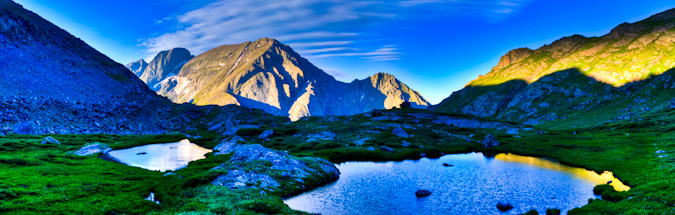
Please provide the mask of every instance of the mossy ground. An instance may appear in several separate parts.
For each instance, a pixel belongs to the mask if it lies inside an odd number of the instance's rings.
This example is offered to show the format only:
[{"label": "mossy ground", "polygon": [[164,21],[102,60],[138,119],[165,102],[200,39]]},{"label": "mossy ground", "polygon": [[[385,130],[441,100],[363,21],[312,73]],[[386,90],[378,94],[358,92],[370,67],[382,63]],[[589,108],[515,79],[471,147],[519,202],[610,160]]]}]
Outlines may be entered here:
[{"label": "mossy ground", "polygon": [[[491,152],[510,152],[516,154],[551,158],[562,163],[598,171],[611,171],[632,189],[628,193],[602,189],[601,195],[607,200],[593,199],[586,206],[572,210],[569,214],[674,214],[675,200],[675,157],[665,156],[675,151],[675,135],[667,131],[673,130],[668,124],[639,122],[607,124],[584,129],[566,130],[545,130],[543,135],[536,131],[520,131],[518,135],[506,134],[503,130],[489,129],[469,129],[433,124],[428,119],[413,123],[407,118],[392,120],[374,121],[362,115],[330,119],[319,117],[273,127],[262,126],[261,130],[273,129],[275,134],[267,140],[260,140],[253,136],[244,138],[250,143],[259,143],[271,148],[289,151],[292,155],[321,157],[337,162],[352,160],[398,160],[419,157],[422,152],[432,157],[444,154],[476,151]],[[99,142],[108,144],[115,148],[125,148],[152,143],[177,141],[185,137],[181,134],[151,136],[87,135],[58,135],[54,137],[62,142],[61,146],[39,144],[44,136],[7,136],[0,139],[0,212],[32,214],[181,214],[283,214],[296,213],[282,203],[283,192],[263,194],[254,190],[233,190],[208,184],[214,176],[209,170],[227,161],[229,156],[209,156],[205,159],[193,162],[186,168],[176,171],[182,177],[172,176],[164,177],[162,173],[145,170],[99,159],[94,156],[78,157],[69,153],[88,143]],[[207,147],[214,147],[223,137],[203,129],[187,132],[201,137],[191,141]],[[486,134],[492,134],[504,144],[498,147],[483,150],[479,142]],[[331,140],[306,141],[306,137],[325,131],[333,132],[337,135]],[[393,124],[403,125],[412,137],[402,138],[390,134]],[[152,191],[163,204],[158,205],[143,199]],[[372,139],[359,146],[354,144],[354,140],[367,137]],[[394,152],[379,151],[379,145],[393,148]],[[406,147],[401,145],[403,140],[412,144]],[[470,143],[463,138],[472,135]],[[372,145],[376,151],[365,150]],[[658,155],[656,150],[666,150]],[[400,110],[395,114],[407,113]]]}]

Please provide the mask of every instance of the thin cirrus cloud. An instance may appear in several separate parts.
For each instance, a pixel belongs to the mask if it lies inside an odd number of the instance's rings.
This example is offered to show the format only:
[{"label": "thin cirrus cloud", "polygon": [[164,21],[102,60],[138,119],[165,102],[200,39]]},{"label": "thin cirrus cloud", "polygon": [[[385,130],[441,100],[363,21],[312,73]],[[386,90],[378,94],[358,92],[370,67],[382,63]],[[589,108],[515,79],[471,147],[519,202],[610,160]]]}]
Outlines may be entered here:
[{"label": "thin cirrus cloud", "polygon": [[412,0],[390,1],[334,0],[288,0],[284,1],[268,0],[215,0],[199,8],[174,17],[164,18],[160,24],[180,27],[155,37],[142,40],[142,45],[150,57],[159,52],[177,47],[184,47],[196,54],[202,53],[212,48],[225,44],[235,44],[267,37],[275,38],[289,45],[308,58],[353,57],[374,61],[389,61],[400,60],[402,54],[395,45],[378,44],[381,48],[373,50],[364,47],[379,46],[376,44],[362,42],[373,25],[395,19],[404,19],[410,16],[399,16],[402,10],[408,13],[418,7],[427,7],[432,4],[442,4],[449,7],[473,8],[484,13],[485,17],[502,17],[516,11],[525,0]]}]

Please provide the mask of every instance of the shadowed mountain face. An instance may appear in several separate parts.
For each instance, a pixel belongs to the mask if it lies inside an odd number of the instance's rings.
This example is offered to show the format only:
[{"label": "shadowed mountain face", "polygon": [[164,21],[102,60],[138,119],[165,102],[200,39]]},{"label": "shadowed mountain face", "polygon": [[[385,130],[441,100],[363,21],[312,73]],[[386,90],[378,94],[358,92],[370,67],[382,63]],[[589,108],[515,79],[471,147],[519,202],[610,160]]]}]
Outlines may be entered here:
[{"label": "shadowed mountain face", "polygon": [[265,38],[256,41],[235,45],[226,45],[212,49],[194,58],[185,64],[179,74],[163,80],[158,93],[167,97],[177,103],[193,103],[199,105],[226,105],[231,104],[260,109],[276,115],[288,116],[294,121],[304,116],[321,115],[346,115],[366,112],[371,110],[396,107],[404,101],[410,101],[414,107],[423,108],[429,105],[418,93],[388,74],[381,73],[364,80],[356,80],[350,83],[340,82],[313,65],[290,48],[273,39]]},{"label": "shadowed mountain face", "polygon": [[[638,112],[661,107],[670,100],[672,96],[657,99],[653,98],[648,101],[652,107],[645,107],[644,97],[651,97],[646,94],[639,98],[639,93],[653,86],[670,87],[654,83],[666,81],[671,74],[663,74],[675,66],[675,8],[633,24],[623,23],[606,36],[589,38],[578,35],[567,37],[535,50],[524,48],[511,51],[502,57],[498,65],[493,68],[491,72],[471,82],[463,89],[455,93],[433,108],[439,111],[474,115],[535,124],[553,120],[559,121],[600,122],[638,117]],[[587,114],[600,107],[611,107],[612,114],[600,113],[593,117]],[[576,114],[566,110],[577,110]],[[632,102],[626,102],[629,97]]]},{"label": "shadowed mountain face", "polygon": [[127,68],[135,74],[153,90],[158,91],[161,87],[159,83],[169,77],[177,75],[180,71],[184,64],[194,57],[187,49],[181,48],[175,48],[171,50],[161,52],[154,57],[152,61],[148,64],[143,60],[133,62],[127,65]]},{"label": "shadowed mountain face", "polygon": [[[0,136],[7,133],[32,134],[108,133],[118,134],[161,133],[174,130],[179,130],[195,125],[190,123],[195,119],[208,115],[220,122],[227,122],[233,126],[240,122],[254,123],[258,120],[274,120],[275,118],[262,112],[234,106],[222,107],[196,107],[192,105],[177,105],[155,93],[135,75],[122,65],[117,63],[95,50],[79,39],[12,1],[0,0]],[[144,67],[144,60],[133,67],[137,70]],[[168,52],[169,57],[176,54]],[[168,66],[175,61],[169,60]]]}]

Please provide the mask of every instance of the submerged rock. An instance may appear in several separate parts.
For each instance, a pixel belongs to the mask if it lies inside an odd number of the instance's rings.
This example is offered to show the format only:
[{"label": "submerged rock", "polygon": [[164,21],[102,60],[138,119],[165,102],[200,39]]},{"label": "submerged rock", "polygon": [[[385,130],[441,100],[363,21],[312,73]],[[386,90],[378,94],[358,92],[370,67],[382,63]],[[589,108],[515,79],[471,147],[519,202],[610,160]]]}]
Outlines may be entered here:
[{"label": "submerged rock", "polygon": [[415,192],[415,194],[418,198],[420,197],[424,197],[428,196],[432,194],[432,192],[428,190],[419,190]]},{"label": "submerged rock", "polygon": [[482,142],[482,147],[486,148],[489,147],[495,147],[500,145],[500,142],[493,136],[489,134],[485,136],[483,141]]},{"label": "submerged rock", "polygon": [[113,150],[107,145],[100,143],[93,143],[95,144],[88,145],[81,148],[73,154],[80,156],[86,156],[95,154],[100,153],[105,154]]},{"label": "submerged rock", "polygon": [[399,127],[393,129],[392,134],[402,138],[408,138],[409,136],[407,132],[403,129]]},{"label": "submerged rock", "polygon": [[371,146],[370,146],[365,150],[371,151],[375,151],[375,148]]},{"label": "submerged rock", "polygon": [[447,163],[446,163],[441,164],[446,167],[450,167],[455,166]]},{"label": "submerged rock", "polygon": [[500,211],[508,211],[514,208],[514,206],[509,203],[506,203],[498,202],[496,206]]},{"label": "submerged rock", "polygon": [[54,138],[50,136],[49,136],[45,138],[44,138],[41,143],[42,144],[48,144],[61,145],[61,143],[57,140]]}]

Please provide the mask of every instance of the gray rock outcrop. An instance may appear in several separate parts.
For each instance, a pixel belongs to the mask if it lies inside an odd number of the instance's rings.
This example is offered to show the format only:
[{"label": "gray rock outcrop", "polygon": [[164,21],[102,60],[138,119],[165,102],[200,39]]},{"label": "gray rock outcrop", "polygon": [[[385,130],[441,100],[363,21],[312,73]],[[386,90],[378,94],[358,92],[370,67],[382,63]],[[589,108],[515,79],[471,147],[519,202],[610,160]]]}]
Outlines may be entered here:
[{"label": "gray rock outcrop", "polygon": [[408,138],[409,136],[407,132],[402,128],[401,127],[397,127],[392,130],[392,134],[399,137],[404,138]]},{"label": "gray rock outcrop", "polygon": [[500,145],[500,142],[493,136],[489,134],[485,136],[482,142],[482,147],[486,148],[491,147],[495,147]]},{"label": "gray rock outcrop", "polygon": [[[223,145],[220,150],[232,152],[232,157],[226,162],[212,169],[220,174],[212,183],[216,185],[224,186],[236,189],[244,189],[253,188],[262,189],[270,191],[277,191],[281,189],[282,181],[292,182],[301,185],[301,190],[317,186],[324,183],[336,180],[340,173],[333,163],[323,159],[310,157],[294,157],[289,154],[275,150],[269,149],[257,144],[248,145],[227,143],[227,146]],[[246,171],[250,164],[257,162],[269,163],[268,167],[263,169],[257,168],[250,168]]]},{"label": "gray rock outcrop", "polygon": [[100,143],[92,143],[94,144],[87,145],[74,152],[75,155],[81,156],[85,156],[92,155],[100,153],[105,154],[113,150],[107,145]]},{"label": "gray rock outcrop", "polygon": [[50,136],[49,136],[45,138],[41,141],[41,144],[46,144],[61,145],[60,141],[59,141],[54,138]]}]

